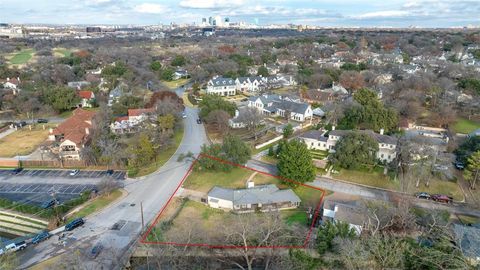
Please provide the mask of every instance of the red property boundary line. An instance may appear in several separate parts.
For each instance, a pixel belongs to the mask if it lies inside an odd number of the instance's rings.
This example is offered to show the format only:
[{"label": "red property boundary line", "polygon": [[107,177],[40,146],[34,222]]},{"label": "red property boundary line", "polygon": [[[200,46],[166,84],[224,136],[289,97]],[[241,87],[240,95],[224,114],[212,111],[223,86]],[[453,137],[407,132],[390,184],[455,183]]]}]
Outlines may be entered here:
[{"label": "red property boundary line", "polygon": [[[177,246],[206,247],[214,249],[234,249],[238,248],[261,249],[277,249],[284,248],[282,249],[299,248],[307,248],[314,226],[318,218],[320,208],[325,196],[325,190],[320,188],[305,184],[289,179],[258,170],[228,161],[220,159],[219,158],[203,154],[199,154],[197,158],[192,163],[182,180],[168,200],[157,215],[153,222],[142,236],[139,243],[146,244],[169,245]],[[208,158],[213,160],[259,173],[265,175],[277,178],[283,181],[293,183],[297,185],[313,189],[322,192],[319,202],[316,207],[310,227],[303,245],[299,246],[246,246],[224,245],[215,245],[203,243],[186,243],[170,242],[148,241],[146,239],[158,222],[164,211],[171,201],[176,193],[183,184],[200,158]]]}]

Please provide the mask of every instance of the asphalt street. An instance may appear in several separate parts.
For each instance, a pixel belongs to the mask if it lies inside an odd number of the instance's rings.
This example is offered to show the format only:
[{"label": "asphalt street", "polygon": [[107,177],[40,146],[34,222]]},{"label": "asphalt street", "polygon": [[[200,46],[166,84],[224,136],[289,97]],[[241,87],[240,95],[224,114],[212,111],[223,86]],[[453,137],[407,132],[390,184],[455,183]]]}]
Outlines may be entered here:
[{"label": "asphalt street", "polygon": [[[103,252],[93,261],[86,258],[83,262],[88,269],[119,269],[126,262],[119,259],[126,259],[124,255],[132,244],[138,239],[142,231],[141,204],[143,208],[144,225],[150,224],[177,188],[191,165],[191,161],[177,162],[178,154],[190,152],[198,155],[201,145],[208,142],[203,125],[197,124],[198,110],[193,108],[186,108],[185,112],[187,116],[184,120],[184,137],[176,152],[167,163],[156,172],[148,176],[134,180],[125,180],[125,189],[129,194],[106,209],[87,219],[85,225],[74,230],[68,238],[74,238],[76,241],[70,241],[66,246],[60,246],[56,244],[58,240],[53,237],[40,246],[29,247],[20,255],[21,269],[26,268],[39,262],[67,252],[72,253],[76,250],[87,253],[94,244],[101,243],[108,252]],[[177,91],[181,95],[181,90]]]}]

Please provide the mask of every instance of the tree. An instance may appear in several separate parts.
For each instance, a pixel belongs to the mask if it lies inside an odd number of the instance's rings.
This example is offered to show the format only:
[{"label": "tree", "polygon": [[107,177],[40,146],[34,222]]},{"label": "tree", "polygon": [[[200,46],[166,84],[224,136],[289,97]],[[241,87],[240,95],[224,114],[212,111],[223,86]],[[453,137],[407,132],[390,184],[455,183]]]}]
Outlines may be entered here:
[{"label": "tree", "polygon": [[271,145],[268,149],[268,156],[274,157],[273,156],[275,155],[274,151],[274,147],[272,146]]},{"label": "tree", "polygon": [[356,169],[363,165],[371,165],[375,164],[376,160],[376,154],[378,151],[378,143],[369,135],[357,132],[350,132],[344,136],[339,140],[335,146],[335,153],[333,154],[331,159],[333,163],[343,168],[350,169]]},{"label": "tree", "polygon": [[353,239],[357,235],[354,229],[349,227],[349,224],[341,222],[333,222],[327,221],[319,228],[316,240],[317,246],[317,250],[320,254],[324,254],[328,251],[334,251],[334,243],[333,241],[336,237]]},{"label": "tree", "polygon": [[263,121],[263,114],[256,109],[257,108],[250,107],[246,107],[239,116],[239,121],[243,122],[248,130],[251,132],[254,137],[255,142],[256,141],[258,136],[258,128]]},{"label": "tree", "polygon": [[76,106],[80,100],[76,93],[74,89],[62,86],[44,86],[41,90],[41,99],[44,103],[49,105],[58,112],[61,112],[69,110]]},{"label": "tree", "polygon": [[229,136],[224,137],[222,145],[222,149],[226,156],[227,160],[233,162],[233,163],[242,165],[246,163],[250,159],[251,155],[251,151],[247,144],[237,136]]},{"label": "tree", "polygon": [[257,76],[268,77],[269,75],[268,69],[264,66],[260,66],[257,71]]},{"label": "tree", "polygon": [[118,102],[114,103],[111,108],[114,115],[127,115],[128,109],[131,109],[140,108],[143,106],[143,102],[142,98],[130,95],[124,95],[119,98]]},{"label": "tree", "polygon": [[150,66],[151,70],[156,71],[160,71],[162,67],[161,63],[158,61],[153,61]]},{"label": "tree", "polygon": [[101,193],[106,195],[107,197],[111,195],[111,194],[115,189],[119,188],[119,182],[114,179],[111,177],[106,177],[108,178],[103,178],[98,185],[98,188]]},{"label": "tree", "polygon": [[167,131],[171,132],[175,126],[175,117],[171,114],[167,114],[163,116],[158,116],[158,121],[160,129],[161,127],[162,132],[167,132]]},{"label": "tree", "polygon": [[293,133],[293,126],[291,124],[287,124],[283,129],[283,137],[284,139],[288,139]]},{"label": "tree", "polygon": [[0,255],[0,269],[9,270],[19,269],[18,268],[19,262],[15,252],[9,252],[11,253],[7,253]]},{"label": "tree", "polygon": [[207,116],[205,120],[209,124],[215,125],[220,134],[224,134],[228,133],[229,129],[229,123],[230,115],[226,112],[222,110],[215,110],[210,112]]},{"label": "tree", "polygon": [[130,152],[131,156],[129,159],[129,166],[137,168],[148,165],[155,157],[155,151],[154,146],[149,137],[144,133],[140,133],[138,140],[135,140],[135,143],[131,145],[129,152]]},{"label": "tree", "polygon": [[306,182],[311,181],[315,178],[315,168],[312,162],[312,157],[306,145],[300,141],[294,140],[290,142],[284,142],[281,147],[281,150],[279,156],[279,161],[277,165],[279,171],[279,175],[286,180],[285,181],[286,184],[293,185],[293,183],[287,180],[291,180],[302,183]]},{"label": "tree", "polygon": [[171,65],[175,67],[184,66],[186,63],[186,58],[182,55],[176,55],[172,61],[171,60]]},{"label": "tree", "polygon": [[[247,144],[237,137],[238,136],[227,135],[224,139],[222,144],[203,145],[201,150],[201,154],[216,158],[236,164],[244,165],[251,157],[251,151]],[[231,171],[232,165],[225,162],[220,162],[207,157],[199,159],[197,169],[204,169],[216,171]]]},{"label": "tree", "polygon": [[175,71],[171,68],[166,68],[162,70],[160,75],[160,79],[164,81],[173,81],[174,77],[174,75]]},{"label": "tree", "polygon": [[206,95],[206,97],[205,95],[200,103],[199,102],[200,111],[199,115],[202,119],[207,117],[209,113],[215,110],[222,110],[226,112],[231,116],[235,115],[236,105],[233,103],[229,102],[225,100],[221,97],[216,95]]},{"label": "tree", "polygon": [[467,159],[467,166],[464,172],[464,176],[469,182],[470,180],[470,188],[472,189],[476,189],[476,183],[477,181],[480,177],[480,150],[479,150],[475,152]]},{"label": "tree", "polygon": [[458,149],[454,150],[456,155],[458,160],[466,164],[467,162],[468,157],[473,153],[480,150],[480,136],[474,136],[470,137],[460,145]]},{"label": "tree", "polygon": [[344,71],[340,76],[339,81],[341,85],[352,92],[360,89],[364,87],[365,87],[365,82],[363,77],[359,72],[353,71]]}]

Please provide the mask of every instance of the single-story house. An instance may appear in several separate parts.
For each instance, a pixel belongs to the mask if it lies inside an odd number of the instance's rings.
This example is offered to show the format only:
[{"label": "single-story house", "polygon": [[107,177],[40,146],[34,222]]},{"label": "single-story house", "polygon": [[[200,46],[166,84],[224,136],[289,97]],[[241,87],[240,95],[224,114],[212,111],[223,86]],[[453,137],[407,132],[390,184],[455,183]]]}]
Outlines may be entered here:
[{"label": "single-story house", "polygon": [[248,101],[248,106],[253,107],[257,109],[262,113],[266,115],[274,115],[283,117],[287,117],[292,120],[300,122],[303,122],[313,117],[313,111],[311,107],[308,103],[301,102],[293,99],[275,94],[269,95],[265,94],[263,95],[250,97]]},{"label": "single-story house", "polygon": [[290,189],[280,190],[277,186],[272,184],[256,186],[255,187],[253,182],[248,182],[248,185],[246,189],[233,189],[218,187],[216,186],[211,189],[208,194],[207,202],[210,207],[214,208],[231,210],[237,212],[253,212],[257,210],[264,212],[296,208],[300,205],[301,199]]},{"label": "single-story house", "polygon": [[177,80],[183,78],[187,78],[189,75],[187,70],[182,69],[178,69],[174,72],[173,76],[174,80]]},{"label": "single-story house", "polygon": [[82,90],[77,92],[78,95],[81,99],[81,101],[79,105],[81,107],[87,108],[91,108],[93,105],[95,101],[95,95],[92,91],[86,90]]},{"label": "single-story house", "polygon": [[321,212],[321,223],[329,221],[332,222],[342,222],[348,224],[350,228],[354,230],[358,236],[360,235],[366,222],[364,213],[362,213],[362,209],[353,205],[335,202],[330,200],[325,200]]},{"label": "single-story house", "polygon": [[123,91],[121,86],[117,86],[117,87],[111,90],[109,94],[108,101],[108,106],[111,106],[119,101],[120,97],[123,95]]},{"label": "single-story house", "polygon": [[[328,137],[326,136],[324,131],[314,130],[309,131],[299,136],[299,139],[303,141],[307,146],[310,149],[334,152],[336,143],[341,139],[341,137],[353,131],[351,130],[335,130],[335,127],[331,127],[334,129],[328,133]],[[388,163],[392,161],[396,158],[397,138],[383,134],[383,129],[381,129],[379,134],[371,130],[357,130],[357,132],[363,133],[368,135],[378,142],[379,151],[377,153],[377,159],[384,162]]]},{"label": "single-story house", "polygon": [[78,108],[73,111],[73,115],[54,129],[50,129],[49,136],[49,140],[59,143],[58,149],[58,153],[61,159],[68,160],[80,160],[81,158],[80,152],[90,139],[90,131],[92,127],[92,122],[95,112],[85,110]]}]

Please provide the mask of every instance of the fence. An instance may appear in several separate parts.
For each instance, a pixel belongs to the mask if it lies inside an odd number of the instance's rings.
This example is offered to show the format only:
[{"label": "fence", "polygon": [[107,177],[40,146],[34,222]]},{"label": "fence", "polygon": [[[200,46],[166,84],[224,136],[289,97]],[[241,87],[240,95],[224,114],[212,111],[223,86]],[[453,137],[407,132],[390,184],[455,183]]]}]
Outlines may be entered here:
[{"label": "fence", "polygon": [[[93,170],[107,170],[107,165],[93,165],[86,162],[82,160],[67,160],[63,161],[57,160],[22,160],[20,165],[24,168],[34,167],[41,168],[85,168],[87,167]],[[108,166],[108,170],[109,169],[120,170],[124,170],[125,168],[118,166]]]}]

